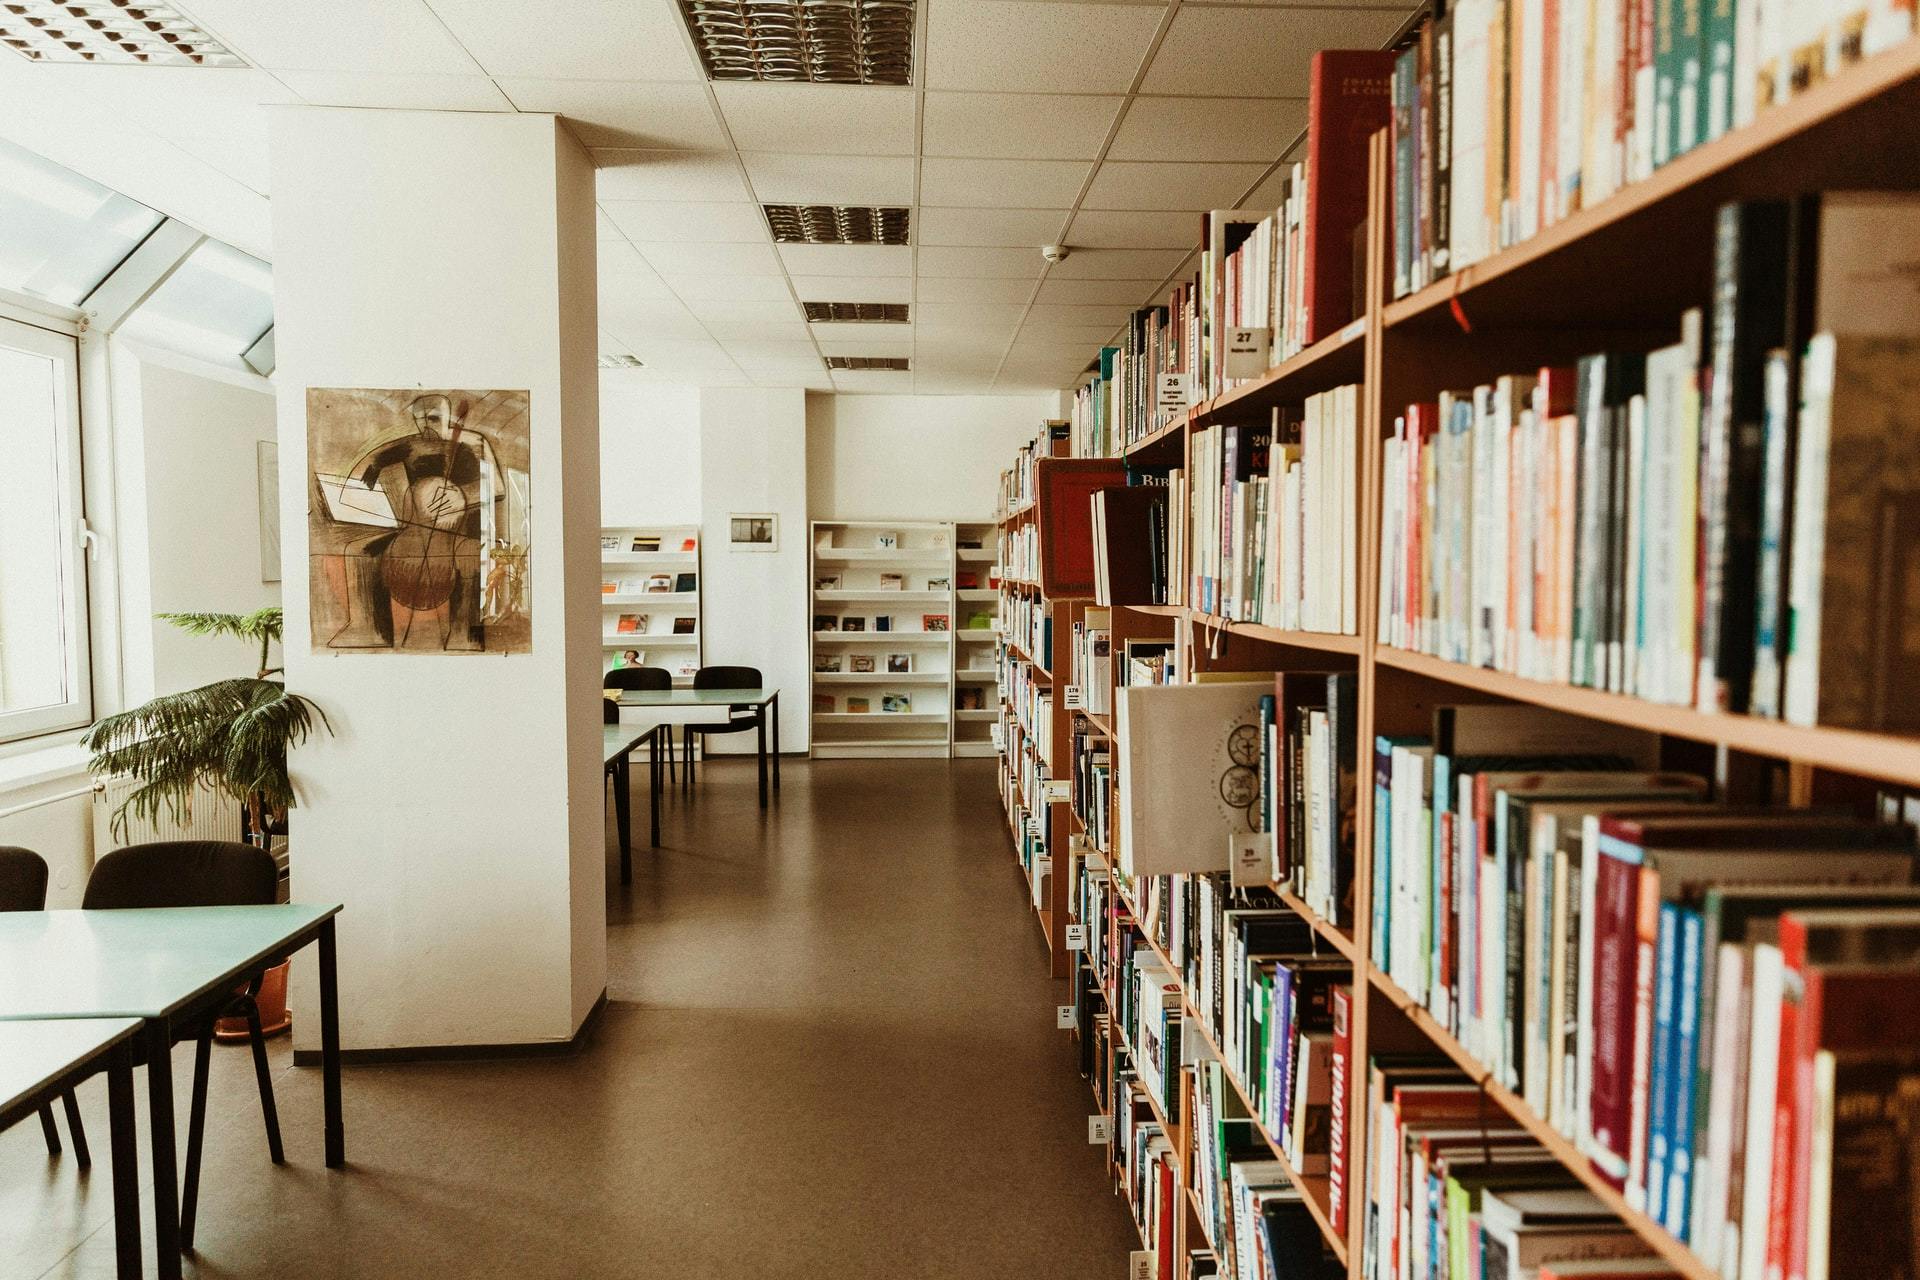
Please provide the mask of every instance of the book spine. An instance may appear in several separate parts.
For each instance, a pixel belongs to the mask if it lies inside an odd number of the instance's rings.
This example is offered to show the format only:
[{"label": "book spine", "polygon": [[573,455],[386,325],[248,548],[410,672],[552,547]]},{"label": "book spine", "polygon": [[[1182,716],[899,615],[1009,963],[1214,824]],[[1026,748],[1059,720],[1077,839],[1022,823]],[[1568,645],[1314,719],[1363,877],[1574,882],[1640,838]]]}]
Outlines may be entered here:
[{"label": "book spine", "polygon": [[1629,1167],[1632,1106],[1633,1035],[1639,964],[1637,931],[1640,867],[1602,850],[1595,869],[1594,908],[1591,919],[1591,1038],[1588,1126],[1589,1154],[1598,1172],[1617,1187],[1625,1187]]},{"label": "book spine", "polygon": [[1678,913],[1678,975],[1674,998],[1674,1048],[1670,1063],[1674,1098],[1670,1111],[1667,1187],[1662,1221],[1672,1235],[1683,1242],[1691,1241],[1691,1212],[1697,1130],[1695,1124],[1698,1051],[1701,1043],[1703,922],[1698,910],[1682,909]]},{"label": "book spine", "polygon": [[1350,1019],[1351,1015],[1351,990],[1346,987],[1337,987],[1332,991],[1333,1030],[1331,1066],[1330,1121],[1328,1140],[1329,1219],[1335,1237],[1346,1238],[1347,1210],[1347,1128],[1351,1063]]},{"label": "book spine", "polygon": [[1432,135],[1433,194],[1431,203],[1430,274],[1434,280],[1449,274],[1452,215],[1452,169],[1454,138],[1454,6],[1450,4],[1434,23],[1434,57],[1431,73],[1433,85]]},{"label": "book spine", "polygon": [[1802,371],[1803,394],[1796,445],[1784,685],[1783,710],[1786,720],[1803,726],[1817,723],[1818,711],[1820,640],[1825,551],[1828,447],[1836,345],[1831,334],[1819,334],[1809,341]]},{"label": "book spine", "polygon": [[1646,1127],[1644,1172],[1639,1180],[1642,1187],[1645,1212],[1657,1221],[1664,1220],[1666,1208],[1666,1185],[1672,1104],[1672,1058],[1676,977],[1677,907],[1670,902],[1658,905],[1657,938],[1651,984],[1654,988],[1650,1064],[1646,1080]]}]

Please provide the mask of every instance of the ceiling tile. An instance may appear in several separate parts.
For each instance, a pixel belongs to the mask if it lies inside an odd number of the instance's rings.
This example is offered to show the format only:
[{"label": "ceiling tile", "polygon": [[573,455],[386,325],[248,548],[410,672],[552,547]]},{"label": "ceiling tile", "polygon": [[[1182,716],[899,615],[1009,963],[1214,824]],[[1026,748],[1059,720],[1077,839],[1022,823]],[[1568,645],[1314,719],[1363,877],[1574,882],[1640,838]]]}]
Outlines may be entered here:
[{"label": "ceiling tile", "polygon": [[654,338],[704,338],[708,336],[700,321],[676,299],[648,299],[606,294],[604,290],[599,300],[599,323],[601,329],[630,344]]},{"label": "ceiling tile", "polygon": [[702,292],[697,277],[687,286],[690,291],[685,300],[689,309],[711,327],[726,322],[749,324],[781,324],[804,325],[803,313],[783,288],[777,296],[753,299],[714,297]]},{"label": "ceiling tile", "polygon": [[703,302],[754,302],[783,301],[791,305],[791,295],[786,277],[774,274],[729,276],[692,273],[679,273],[669,269],[661,273],[679,297],[697,299]]},{"label": "ceiling tile", "polygon": [[185,135],[164,134],[165,141],[225,174],[251,190],[264,195],[270,191],[270,169],[267,151],[246,138],[220,134]]},{"label": "ceiling tile", "polygon": [[498,78],[498,83],[519,111],[554,112],[566,117],[578,138],[590,148],[723,149],[728,143],[703,85],[592,80]]},{"label": "ceiling tile", "polygon": [[611,293],[632,298],[666,298],[674,296],[661,278],[630,243],[621,239],[601,242],[597,248],[597,271],[600,291],[603,297]]},{"label": "ceiling tile", "polygon": [[1086,278],[1135,279],[1153,277],[1164,279],[1179,267],[1192,254],[1191,250],[1118,250],[1076,251],[1070,258],[1050,269],[1049,278]]},{"label": "ceiling tile", "polygon": [[1165,11],[1160,5],[1033,3],[1023,0],[929,0],[926,85],[931,89],[1047,90],[1059,87],[1067,69],[1074,87],[1097,94],[1128,91]]},{"label": "ceiling tile", "polygon": [[928,156],[1054,159],[1091,159],[1098,156],[1123,98],[1058,94],[930,93],[925,96],[922,150]]},{"label": "ceiling tile", "polygon": [[1083,203],[1088,209],[1149,210],[1187,210],[1197,203],[1203,208],[1231,208],[1265,173],[1267,165],[1247,163],[1201,163],[1110,161],[1101,164]]},{"label": "ceiling tile", "polygon": [[911,341],[917,338],[917,326],[910,323],[859,323],[813,322],[806,326],[812,338],[825,342],[862,341],[872,336],[891,341]]},{"label": "ceiling tile", "polygon": [[1135,308],[1124,304],[1070,304],[1037,302],[1029,311],[1026,318],[1026,327],[1061,326],[1104,326],[1115,328],[1125,323]]},{"label": "ceiling tile", "polygon": [[610,241],[624,241],[625,237],[603,208],[596,207],[596,230],[598,240],[603,242]]},{"label": "ceiling tile", "polygon": [[911,156],[915,151],[915,94],[911,89],[875,86],[738,82],[715,82],[712,86],[736,147],[746,151],[858,155]]},{"label": "ceiling tile", "polygon": [[697,308],[691,308],[703,321],[707,332],[716,339],[730,346],[738,341],[771,341],[810,342],[811,338],[807,325],[802,321],[770,320],[722,320],[708,317]]},{"label": "ceiling tile", "polygon": [[912,274],[914,249],[905,245],[839,245],[781,244],[776,247],[787,271],[800,275],[819,277],[906,277]]},{"label": "ceiling tile", "polygon": [[931,277],[996,277],[1008,279],[1030,279],[1039,275],[1046,264],[1035,250],[1014,248],[970,248],[927,246],[917,252],[917,271],[922,280]]},{"label": "ceiling tile", "polygon": [[789,155],[767,152],[741,153],[757,199],[763,203],[810,203],[836,205],[883,205],[904,206],[913,204],[915,161],[910,157],[882,157]]},{"label": "ceiling tile", "polygon": [[976,375],[928,373],[916,368],[913,374],[913,389],[915,395],[984,395],[992,393],[993,382],[989,372]]},{"label": "ceiling tile", "polygon": [[703,76],[670,0],[541,0],[536,21],[524,6],[492,0],[430,0],[433,10],[487,72],[495,76],[588,80],[698,81]]},{"label": "ceiling tile", "polygon": [[916,370],[931,373],[974,374],[992,374],[1002,362],[1007,343],[1003,343],[990,349],[954,349],[922,345],[917,348],[914,360]]},{"label": "ceiling tile", "polygon": [[481,69],[421,0],[331,0],[323,5],[307,0],[192,0],[193,17],[213,36],[257,66],[273,69],[361,71],[412,74],[477,74]]},{"label": "ceiling tile", "polygon": [[847,277],[794,274],[791,278],[793,288],[801,301],[833,302],[882,302],[909,303],[913,296],[913,281],[909,278]]},{"label": "ceiling tile", "polygon": [[[990,208],[1002,206],[1008,193],[1015,193],[1023,206],[1044,208],[1073,206],[1092,166],[1082,161],[1060,161],[928,158],[921,162],[920,204],[938,206]],[[992,3],[1005,3],[1009,0],[986,0]]]},{"label": "ceiling tile", "polygon": [[1028,393],[1060,390],[1072,385],[1073,380],[1039,373],[1022,372],[1016,369],[1006,371],[994,381],[992,390],[994,394]]},{"label": "ceiling tile", "polygon": [[1403,18],[1401,9],[1180,8],[1140,88],[1144,94],[1179,93],[1203,83],[1210,91],[1230,96],[1306,98],[1311,54],[1320,49],[1377,48],[1395,33]]},{"label": "ceiling tile", "polygon": [[1068,231],[1066,243],[1076,249],[1167,249],[1171,248],[1190,249],[1200,241],[1203,210],[1165,211],[1116,211],[1083,209],[1075,217]]},{"label": "ceiling tile", "polygon": [[762,243],[771,242],[767,224],[759,206],[743,202],[657,202],[623,201],[607,205],[611,221],[634,242],[723,242]]},{"label": "ceiling tile", "polygon": [[728,340],[723,344],[728,353],[743,364],[750,361],[766,364],[772,363],[819,364],[820,357],[811,339],[802,338],[798,340],[757,339]]},{"label": "ceiling tile", "polygon": [[1015,350],[1030,340],[1039,342],[1071,344],[1081,351],[1083,361],[1093,358],[1101,345],[1109,343],[1122,328],[1121,324],[1087,325],[1083,326],[1035,324],[1030,323],[1022,328],[1016,339]]},{"label": "ceiling tile", "polygon": [[1057,241],[1069,215],[1067,209],[971,209],[923,206],[918,212],[918,226],[913,238],[921,245],[988,246],[1034,246]]},{"label": "ceiling tile", "polygon": [[689,367],[731,366],[732,362],[718,343],[706,338],[649,337],[635,343],[634,352],[649,364],[665,368],[674,364]]},{"label": "ceiling tile", "polygon": [[874,370],[833,371],[832,378],[835,389],[842,392],[866,393],[911,394],[913,387],[913,374],[908,371]]},{"label": "ceiling tile", "polygon": [[731,153],[614,148],[595,148],[592,153],[597,165],[597,194],[604,207],[621,200],[670,201],[749,201],[750,195],[737,159]]},{"label": "ceiling tile", "polygon": [[348,107],[464,111],[511,111],[514,106],[487,76],[435,75],[316,70],[290,71],[277,72],[277,78],[309,104]]},{"label": "ceiling tile", "polygon": [[823,355],[832,356],[893,358],[911,358],[912,344],[908,342],[885,342],[877,341],[847,341],[823,342],[818,345]]},{"label": "ceiling tile", "polygon": [[[1014,277],[983,277],[930,278],[924,274],[914,282],[916,300],[920,302],[1016,302],[1024,304],[1033,293],[1033,282],[1029,279]],[[923,256],[931,250],[922,249]]]},{"label": "ceiling tile", "polygon": [[1036,301],[1040,303],[1084,304],[1119,304],[1137,308],[1154,300],[1162,282],[1160,278],[1148,280],[1106,279],[1065,279],[1052,272],[1041,285]]},{"label": "ceiling tile", "polygon": [[711,275],[723,276],[779,275],[783,269],[771,243],[761,244],[695,243],[646,244],[636,246],[652,266],[664,276]]},{"label": "ceiling tile", "polygon": [[1274,161],[1307,124],[1307,101],[1301,99],[1195,98],[1140,98],[1134,100],[1106,156],[1112,160],[1159,160],[1173,157],[1193,161]]},{"label": "ceiling tile", "polygon": [[916,320],[923,329],[932,330],[995,326],[1010,328],[1019,322],[1026,308],[1023,303],[945,302],[922,302],[915,309]]}]

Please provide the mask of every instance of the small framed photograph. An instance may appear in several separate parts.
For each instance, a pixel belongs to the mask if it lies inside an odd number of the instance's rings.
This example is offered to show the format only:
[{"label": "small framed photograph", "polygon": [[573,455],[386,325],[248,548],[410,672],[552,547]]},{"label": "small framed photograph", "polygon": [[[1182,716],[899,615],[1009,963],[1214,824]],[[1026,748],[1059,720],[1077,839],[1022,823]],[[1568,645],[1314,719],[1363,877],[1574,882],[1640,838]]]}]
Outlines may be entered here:
[{"label": "small framed photograph", "polygon": [[622,652],[615,664],[618,667],[637,667],[645,664],[645,652],[635,649],[627,649]]},{"label": "small framed photograph", "polygon": [[951,582],[948,576],[933,576],[926,579],[925,591],[933,592],[937,591],[942,592],[951,590]]},{"label": "small framed photograph", "polygon": [[923,630],[927,632],[949,632],[949,615],[943,614],[923,614]]},{"label": "small framed photograph", "polygon": [[650,575],[646,580],[644,587],[644,593],[654,594],[667,593],[672,591],[673,580],[671,575],[662,573]]},{"label": "small framed photograph", "polygon": [[814,661],[814,672],[819,673],[840,673],[842,669],[842,655],[838,653],[816,653]]},{"label": "small framed photograph", "polygon": [[682,572],[675,575],[674,588],[675,593],[691,593],[697,589],[697,575],[692,572]]},{"label": "small framed photograph", "polygon": [[837,632],[839,628],[839,615],[825,614],[816,614],[813,618],[813,630],[817,632]]},{"label": "small framed photograph", "polygon": [[850,671],[854,673],[875,673],[875,657],[870,654],[855,654],[850,656]]},{"label": "small framed photograph", "polygon": [[842,579],[840,574],[818,575],[814,581],[814,591],[819,592],[838,591],[842,589]]},{"label": "small framed photograph", "polygon": [[904,591],[905,575],[898,573],[883,573],[879,574],[878,589],[884,591]]},{"label": "small framed photograph", "polygon": [[777,550],[777,516],[772,513],[733,513],[729,519],[729,549],[735,551],[771,552]]},{"label": "small framed photograph", "polygon": [[649,615],[639,614],[621,614],[617,620],[616,629],[617,633],[633,633],[638,634],[648,632]]},{"label": "small framed photograph", "polygon": [[848,713],[860,714],[869,712],[871,708],[869,698],[861,695],[855,695],[847,697],[846,709]]},{"label": "small framed photograph", "polygon": [[911,673],[913,669],[911,653],[892,653],[887,655],[887,673],[892,674],[904,674]]},{"label": "small framed photograph", "polygon": [[842,619],[841,632],[866,632],[866,619],[862,617],[854,617],[850,616]]},{"label": "small framed photograph", "polygon": [[697,619],[691,616],[682,616],[674,617],[672,633],[676,635],[691,635],[695,633]]},{"label": "small framed photograph", "polygon": [[872,630],[876,632],[890,632],[892,628],[892,615],[874,615]]},{"label": "small framed photograph", "polygon": [[912,709],[911,695],[904,693],[883,693],[881,697],[882,711],[886,713],[910,713]]}]

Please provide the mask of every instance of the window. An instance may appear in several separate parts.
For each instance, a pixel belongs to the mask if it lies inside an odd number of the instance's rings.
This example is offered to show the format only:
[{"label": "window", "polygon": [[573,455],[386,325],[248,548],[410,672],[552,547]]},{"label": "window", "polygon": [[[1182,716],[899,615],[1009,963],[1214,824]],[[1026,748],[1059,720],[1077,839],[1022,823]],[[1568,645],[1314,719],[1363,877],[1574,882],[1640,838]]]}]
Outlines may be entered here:
[{"label": "window", "polygon": [[161,215],[145,206],[4,140],[0,140],[0,226],[7,230],[0,238],[0,286],[70,306],[77,306],[161,222]]},{"label": "window", "polygon": [[119,326],[118,333],[201,358],[232,365],[273,325],[272,274],[270,266],[220,241],[208,240],[200,244],[160,286]]},{"label": "window", "polygon": [[90,716],[82,557],[76,339],[0,317],[0,468],[0,741],[85,725]]}]

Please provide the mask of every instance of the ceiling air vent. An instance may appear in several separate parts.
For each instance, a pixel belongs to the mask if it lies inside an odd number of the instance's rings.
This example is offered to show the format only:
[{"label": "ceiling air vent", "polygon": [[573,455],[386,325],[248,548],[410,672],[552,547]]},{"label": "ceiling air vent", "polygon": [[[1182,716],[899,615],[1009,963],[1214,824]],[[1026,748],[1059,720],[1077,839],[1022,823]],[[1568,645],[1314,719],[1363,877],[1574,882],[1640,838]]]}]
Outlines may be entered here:
[{"label": "ceiling air vent", "polygon": [[612,369],[644,368],[644,364],[638,357],[625,353],[604,353],[599,356],[598,364],[601,369]]},{"label": "ceiling air vent", "polygon": [[710,80],[772,81],[893,85],[911,84],[915,0],[680,0],[680,6]]},{"label": "ceiling air vent", "polygon": [[857,323],[907,323],[909,318],[907,303],[803,302],[806,320],[812,322]]},{"label": "ceiling air vent", "polygon": [[43,62],[242,68],[245,62],[169,4],[130,0],[93,0],[89,2],[58,3],[53,0],[5,0],[0,5],[0,42],[30,61]]},{"label": "ceiling air vent", "polygon": [[907,244],[909,211],[902,207],[884,207],[769,204],[763,210],[774,240],[779,243],[814,244]]},{"label": "ceiling air vent", "polygon": [[845,371],[909,371],[909,359],[902,357],[829,356],[824,359],[829,370]]}]

